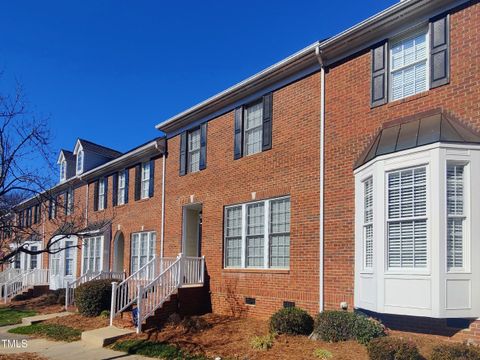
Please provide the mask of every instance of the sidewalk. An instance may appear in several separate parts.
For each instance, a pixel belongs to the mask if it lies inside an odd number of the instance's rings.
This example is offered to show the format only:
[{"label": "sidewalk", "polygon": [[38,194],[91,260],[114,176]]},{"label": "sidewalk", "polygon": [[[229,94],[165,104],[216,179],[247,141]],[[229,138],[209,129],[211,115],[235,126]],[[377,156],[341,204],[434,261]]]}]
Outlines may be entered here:
[{"label": "sidewalk", "polygon": [[[18,325],[0,327],[0,354],[15,354],[27,352],[32,353],[36,353],[49,359],[56,360],[107,360],[112,359],[141,360],[152,359],[138,355],[129,355],[125,353],[111,350],[106,348],[97,348],[89,345],[82,341],[78,341],[69,343],[63,342],[56,342],[44,339],[30,337],[23,335],[11,334],[6,331],[12,328],[20,326]],[[9,347],[6,340],[10,340],[9,344],[13,344],[12,340],[16,340],[17,347]],[[26,340],[26,347],[22,347],[22,340]]]}]

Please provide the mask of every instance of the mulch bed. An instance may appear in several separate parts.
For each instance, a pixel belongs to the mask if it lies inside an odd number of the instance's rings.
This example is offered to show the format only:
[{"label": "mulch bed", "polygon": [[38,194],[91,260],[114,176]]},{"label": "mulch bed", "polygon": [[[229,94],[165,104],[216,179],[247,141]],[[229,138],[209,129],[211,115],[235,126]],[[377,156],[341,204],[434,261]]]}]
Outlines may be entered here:
[{"label": "mulch bed", "polygon": [[8,304],[2,306],[6,306],[10,308],[17,309],[31,309],[35,310],[39,314],[47,314],[61,312],[65,309],[63,304],[52,304],[47,301],[47,294],[25,300],[17,301],[12,301]]},{"label": "mulch bed", "polygon": [[101,316],[95,317],[86,317],[79,314],[66,315],[68,316],[59,317],[47,320],[43,323],[45,323],[68,326],[69,327],[83,331],[91,330],[100,328],[105,327],[109,325],[109,319]]},{"label": "mulch bed", "polygon": [[0,355],[0,360],[47,360],[47,358],[41,356],[35,353],[22,353],[18,354],[6,354]]}]

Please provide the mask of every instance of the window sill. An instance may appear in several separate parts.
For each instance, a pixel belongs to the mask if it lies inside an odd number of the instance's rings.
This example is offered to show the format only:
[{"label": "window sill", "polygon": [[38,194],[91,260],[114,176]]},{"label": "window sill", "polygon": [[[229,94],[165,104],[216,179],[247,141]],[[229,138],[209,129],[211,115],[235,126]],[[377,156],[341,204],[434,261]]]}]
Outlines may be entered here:
[{"label": "window sill", "polygon": [[289,274],[291,270],[287,269],[263,269],[259,268],[255,269],[245,268],[223,268],[222,271],[224,273],[260,273],[267,274],[265,273],[272,274]]},{"label": "window sill", "polygon": [[393,107],[406,103],[420,99],[426,97],[430,94],[430,89],[428,89],[424,91],[417,94],[411,95],[404,98],[392,101],[390,101],[386,104],[387,108],[392,107]]}]

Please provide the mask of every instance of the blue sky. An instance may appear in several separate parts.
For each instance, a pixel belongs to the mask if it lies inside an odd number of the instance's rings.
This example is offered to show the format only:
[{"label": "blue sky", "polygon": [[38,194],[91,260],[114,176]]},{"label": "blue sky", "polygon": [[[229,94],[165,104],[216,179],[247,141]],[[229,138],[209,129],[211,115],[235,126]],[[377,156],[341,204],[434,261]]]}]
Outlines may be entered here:
[{"label": "blue sky", "polygon": [[1,91],[12,90],[13,80],[17,79],[23,84],[32,111],[41,116],[49,116],[54,148],[72,148],[77,136],[123,151],[127,150],[158,135],[154,125],[255,73],[319,39],[333,35],[395,3],[391,0],[365,1],[352,0],[334,1],[215,1],[32,1],[17,0],[0,2],[0,68],[5,73],[0,80]]}]

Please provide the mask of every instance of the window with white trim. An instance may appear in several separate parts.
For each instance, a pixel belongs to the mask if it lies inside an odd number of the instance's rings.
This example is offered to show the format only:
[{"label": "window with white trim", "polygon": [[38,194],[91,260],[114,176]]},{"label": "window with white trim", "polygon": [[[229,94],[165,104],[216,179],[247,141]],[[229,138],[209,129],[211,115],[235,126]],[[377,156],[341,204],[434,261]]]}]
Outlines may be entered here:
[{"label": "window with white trim", "polygon": [[363,182],[364,190],[364,205],[363,228],[363,268],[367,270],[371,270],[373,266],[373,199],[373,179],[374,178],[370,177]]},{"label": "window with white trim", "polygon": [[465,166],[448,162],[446,175],[447,195],[447,270],[455,270],[460,271],[464,269],[465,236],[464,232],[466,218],[464,208],[464,172]]},{"label": "window with white trim", "polygon": [[83,242],[83,246],[82,250],[83,256],[83,268],[82,273],[85,273],[89,271],[94,272],[102,270],[102,263],[103,241],[103,236],[94,236],[96,237],[85,238]]},{"label": "window with white trim", "polygon": [[65,160],[61,162],[59,166],[60,168],[60,181],[62,181],[66,180],[67,164]]},{"label": "window with white trim", "polygon": [[144,199],[149,198],[150,182],[150,162],[144,162],[143,164],[142,162],[141,173],[141,199]]},{"label": "window with white trim", "polygon": [[74,242],[71,240],[66,240],[65,243],[65,275],[68,276],[73,275],[74,257],[74,251],[73,245],[74,247]]},{"label": "window with white trim", "polygon": [[225,207],[224,253],[224,263],[226,268],[289,268],[290,252],[290,197],[281,197],[283,198],[272,199],[244,204]]},{"label": "window with white trim", "polygon": [[79,150],[81,151],[78,151],[76,159],[76,173],[79,174],[83,172],[84,155],[84,151],[83,150]]},{"label": "window with white trim", "polygon": [[394,42],[390,45],[390,69],[391,87],[390,92],[391,96],[391,100],[397,100],[428,90],[428,59],[429,53],[427,43],[428,36],[426,31],[414,35],[410,35]]},{"label": "window with white trim", "polygon": [[126,170],[123,170],[118,173],[118,178],[117,201],[117,205],[121,205],[125,204],[126,181]]},{"label": "window with white trim", "polygon": [[155,254],[156,232],[140,232],[132,234],[131,249],[131,273],[135,272],[145,265],[148,261],[152,260]]},{"label": "window with white trim", "polygon": [[388,207],[387,218],[388,269],[392,269],[427,268],[427,205],[426,184],[427,180],[426,167],[422,166],[388,173],[387,178],[388,187],[387,196]]},{"label": "window with white trim", "polygon": [[188,167],[188,173],[200,171],[200,156],[201,140],[200,142],[201,136],[201,132],[200,128],[195,130],[188,132],[188,163],[187,161]]},{"label": "window with white trim", "polygon": [[105,178],[101,178],[99,181],[98,192],[98,210],[104,210],[105,206],[105,195],[106,197],[105,190],[105,183],[106,179]]},{"label": "window with white trim", "polygon": [[[30,258],[29,270],[30,269],[37,269],[38,263],[38,255],[34,254],[29,256]],[[33,252],[38,250],[38,246],[31,246],[29,250],[30,250]]]},{"label": "window with white trim", "polygon": [[73,188],[68,188],[65,194],[65,195],[67,198],[65,212],[66,210],[66,215],[69,215],[73,213],[74,209],[74,192]]},{"label": "window with white trim", "polygon": [[249,155],[257,153],[262,151],[262,144],[263,122],[263,102],[261,101],[245,107],[244,112],[244,120],[245,124],[244,129],[244,154]]}]

